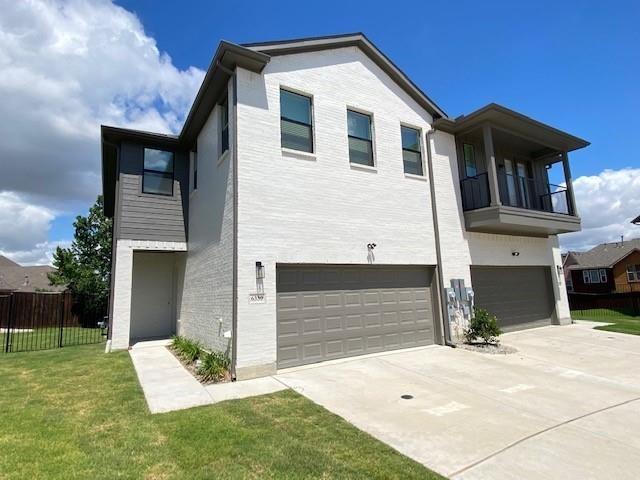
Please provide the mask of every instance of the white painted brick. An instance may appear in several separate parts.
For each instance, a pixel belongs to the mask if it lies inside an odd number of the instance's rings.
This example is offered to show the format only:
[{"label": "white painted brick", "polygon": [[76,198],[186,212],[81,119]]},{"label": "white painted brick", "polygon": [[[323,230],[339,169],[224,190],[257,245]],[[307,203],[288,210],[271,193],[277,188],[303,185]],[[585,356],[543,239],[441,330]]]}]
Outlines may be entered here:
[{"label": "white painted brick", "polygon": [[[201,131],[197,139],[198,162],[198,189],[190,195],[188,248],[183,273],[184,281],[178,304],[178,333],[201,342],[207,348],[222,351],[230,351],[230,340],[223,337],[224,332],[232,329],[233,235],[233,186],[231,150],[224,161],[219,162],[219,129],[220,107],[216,107]],[[230,121],[230,148],[233,149],[233,125]]]}]

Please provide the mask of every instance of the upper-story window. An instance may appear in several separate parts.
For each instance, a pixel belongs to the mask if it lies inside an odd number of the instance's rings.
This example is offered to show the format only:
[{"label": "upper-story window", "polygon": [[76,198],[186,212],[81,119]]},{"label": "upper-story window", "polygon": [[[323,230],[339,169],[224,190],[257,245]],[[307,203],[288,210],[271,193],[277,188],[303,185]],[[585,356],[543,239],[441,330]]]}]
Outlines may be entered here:
[{"label": "upper-story window", "polygon": [[312,101],[310,97],[280,89],[280,96],[281,122],[281,147],[312,153],[313,152]]},{"label": "upper-story window", "polygon": [[145,148],[144,153],[143,178],[143,184],[142,189],[143,193],[147,193],[165,195],[173,195],[174,165],[174,153],[155,149]]},{"label": "upper-story window", "polygon": [[349,151],[349,158],[351,163],[372,166],[374,166],[371,121],[371,116],[351,110],[347,110],[348,135]]},{"label": "upper-story window", "polygon": [[421,148],[420,131],[409,127],[401,126],[402,149],[404,168],[404,173],[422,176],[423,174],[423,166],[421,152]]},{"label": "upper-story window", "polygon": [[220,132],[221,144],[220,155],[224,154],[229,148],[229,132],[228,125],[229,121],[228,108],[228,98],[225,92],[225,98],[220,107],[221,114],[220,115]]},{"label": "upper-story window", "polygon": [[629,282],[640,282],[640,265],[636,264],[636,265],[629,264],[631,265],[627,265],[627,278]]},{"label": "upper-story window", "polygon": [[472,177],[476,177],[478,172],[475,154],[475,149],[473,144],[463,143],[463,152],[465,169],[465,173],[467,178]]},{"label": "upper-story window", "polygon": [[198,151],[194,150],[191,152],[192,158],[192,167],[193,171],[192,186],[192,191],[193,191],[197,190],[198,186],[198,161],[197,152]]}]

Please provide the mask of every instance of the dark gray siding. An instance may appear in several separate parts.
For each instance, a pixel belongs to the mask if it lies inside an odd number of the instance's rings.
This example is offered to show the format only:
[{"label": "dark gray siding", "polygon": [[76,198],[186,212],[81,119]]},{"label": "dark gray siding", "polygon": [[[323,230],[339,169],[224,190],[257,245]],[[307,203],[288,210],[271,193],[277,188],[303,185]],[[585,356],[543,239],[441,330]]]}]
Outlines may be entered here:
[{"label": "dark gray siding", "polygon": [[174,191],[172,196],[166,196],[142,193],[142,181],[144,145],[129,143],[122,143],[120,151],[120,164],[117,214],[117,238],[124,239],[167,241],[185,242],[187,229],[189,176],[188,154],[184,152],[175,152],[174,175]]}]

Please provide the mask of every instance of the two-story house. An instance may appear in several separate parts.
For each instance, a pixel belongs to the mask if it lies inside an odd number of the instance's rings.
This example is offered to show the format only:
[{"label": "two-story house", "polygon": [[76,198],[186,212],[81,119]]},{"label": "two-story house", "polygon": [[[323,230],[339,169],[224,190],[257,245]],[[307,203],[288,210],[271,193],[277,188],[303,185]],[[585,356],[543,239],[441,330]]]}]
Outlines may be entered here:
[{"label": "two-story house", "polygon": [[[206,348],[229,351],[236,378],[266,375],[283,368],[343,357],[450,341],[459,316],[467,315],[461,298],[495,313],[506,330],[570,322],[557,234],[580,230],[567,154],[589,143],[494,103],[461,118],[452,119],[361,33],[244,45],[221,42],[179,136],[172,136],[102,126],[103,184],[106,214],[114,219],[113,271],[108,349],[123,349],[138,339],[164,337],[177,333],[200,341]],[[564,188],[552,185],[547,171],[554,165],[565,175]]]},{"label": "two-story house", "polygon": [[620,241],[600,244],[585,252],[576,252],[572,251],[567,253],[564,266],[568,292],[598,294],[640,292],[640,239],[625,240],[621,239]]}]

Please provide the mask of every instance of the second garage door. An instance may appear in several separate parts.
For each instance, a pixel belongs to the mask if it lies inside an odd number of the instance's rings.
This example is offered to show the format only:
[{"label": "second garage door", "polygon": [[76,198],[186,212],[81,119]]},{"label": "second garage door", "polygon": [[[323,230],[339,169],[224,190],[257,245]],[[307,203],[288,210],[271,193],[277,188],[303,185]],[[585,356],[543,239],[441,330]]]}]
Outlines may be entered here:
[{"label": "second garage door", "polygon": [[471,267],[471,274],[476,306],[485,309],[496,316],[499,324],[504,331],[509,331],[545,325],[550,324],[554,311],[553,292],[549,267],[476,267]]},{"label": "second garage door", "polygon": [[418,267],[336,266],[287,266],[279,265],[277,270],[277,359],[279,368],[289,367],[344,357],[395,349],[433,344],[433,301],[431,289],[434,269]]}]

